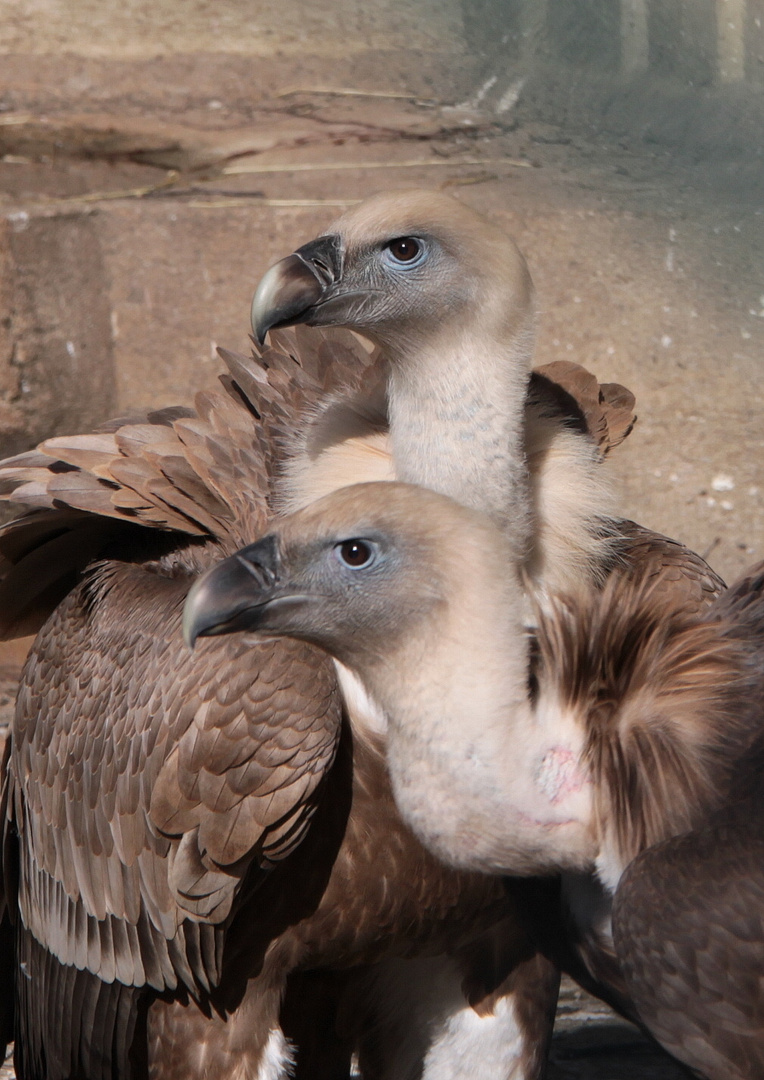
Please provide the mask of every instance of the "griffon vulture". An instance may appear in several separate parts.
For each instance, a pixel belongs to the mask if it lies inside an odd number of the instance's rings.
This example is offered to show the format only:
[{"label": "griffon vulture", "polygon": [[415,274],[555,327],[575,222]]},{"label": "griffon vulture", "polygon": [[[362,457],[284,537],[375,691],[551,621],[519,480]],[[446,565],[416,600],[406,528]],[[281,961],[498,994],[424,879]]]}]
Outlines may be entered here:
[{"label": "griffon vulture", "polygon": [[536,655],[531,663],[521,590],[512,572],[513,546],[488,518],[430,491],[405,485],[363,484],[338,491],[280,522],[274,531],[209,571],[195,584],[186,603],[184,627],[187,640],[239,630],[289,637],[325,648],[356,674],[388,719],[387,755],[395,796],[404,817],[428,848],[455,867],[497,873],[596,872],[614,898],[614,946],[640,1019],[666,1048],[709,1080],[756,1080],[764,1074],[764,1009],[761,986],[764,945],[764,562],[699,616],[667,612],[650,576],[637,580],[614,574],[600,592],[557,600],[539,614]]},{"label": "griffon vulture", "polygon": [[[7,764],[4,867],[19,956],[16,1064],[24,1077],[254,1075],[264,1080],[284,1074],[290,1055],[279,1021],[283,992],[297,1043],[305,1042],[289,995],[309,994],[312,974],[365,968],[374,992],[388,996],[367,1024],[390,1038],[360,1040],[367,1077],[397,1077],[418,1069],[427,1077],[479,1067],[483,1076],[538,1076],[555,980],[527,938],[518,893],[485,876],[445,869],[416,842],[394,810],[384,763],[384,721],[349,674],[342,673],[346,724],[335,670],[320,651],[295,643],[208,642],[202,657],[187,654],[180,638],[181,607],[193,576],[265,531],[274,506],[300,504],[351,479],[398,475],[441,432],[443,469],[462,493],[484,481],[498,520],[506,521],[518,486],[533,505],[523,520],[524,559],[540,595],[572,580],[598,581],[622,556],[622,545],[653,544],[635,528],[626,540],[610,521],[597,460],[629,430],[632,401],[612,388],[593,389],[572,370],[561,372],[586,391],[582,410],[566,389],[539,375],[528,381],[531,294],[521,259],[510,242],[481,227],[470,235],[470,212],[433,197],[430,236],[465,234],[463,274],[480,276],[479,247],[490,244],[481,285],[464,289],[492,318],[474,344],[483,374],[459,375],[475,325],[465,326],[459,354],[440,352],[439,379],[447,397],[423,399],[394,372],[386,410],[387,367],[349,336],[282,337],[254,363],[229,355],[223,392],[198,395],[195,410],[169,409],[89,435],[49,440],[39,450],[3,463],[0,475],[7,496],[38,507],[0,533],[0,549],[8,564],[0,595],[5,635],[41,628],[23,675]],[[410,283],[409,296],[389,284],[389,302],[427,354],[433,327]],[[398,236],[422,200],[388,202],[388,233]],[[414,1009],[400,1008],[411,982],[399,965],[423,956]],[[347,1073],[349,1050],[326,1041],[336,1074]],[[452,289],[429,290],[445,319],[457,300]],[[456,468],[474,452],[482,463],[463,485]],[[424,428],[416,447],[404,439],[405,417]],[[480,346],[497,339],[499,376]],[[316,1077],[329,1066],[302,1058],[296,1066]],[[702,578],[682,576],[694,603]],[[490,480],[508,467],[513,483]]]}]

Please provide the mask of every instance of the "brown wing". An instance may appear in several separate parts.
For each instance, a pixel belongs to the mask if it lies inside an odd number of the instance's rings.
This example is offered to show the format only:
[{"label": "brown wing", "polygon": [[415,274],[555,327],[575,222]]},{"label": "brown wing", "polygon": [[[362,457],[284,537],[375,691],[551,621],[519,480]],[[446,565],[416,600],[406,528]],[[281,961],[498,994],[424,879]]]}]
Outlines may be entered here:
[{"label": "brown wing", "polygon": [[718,779],[720,805],[698,828],[648,849],[631,863],[618,886],[613,913],[614,940],[625,977],[642,1021],[666,1048],[710,1080],[747,1080],[764,1074],[764,996],[760,988],[764,961],[764,694],[764,563],[760,563],[717,600],[708,612],[708,620],[720,623],[725,635],[743,645],[748,671],[748,679],[740,684],[734,725],[725,724],[729,739],[737,738],[737,767]]},{"label": "brown wing", "polygon": [[656,585],[653,594],[668,612],[692,616],[701,615],[726,589],[725,583],[703,558],[681,543],[646,528],[626,519],[619,523],[620,541],[618,547],[618,557],[613,568],[615,572],[626,575],[626,579]]},{"label": "brown wing", "polygon": [[[263,532],[268,517],[272,480],[290,443],[298,438],[320,402],[339,391],[352,397],[379,361],[350,332],[312,333],[301,331],[270,335],[277,342],[247,358],[220,350],[229,372],[221,377],[222,390],[197,394],[195,409],[166,408],[141,418],[112,421],[95,434],[53,438],[34,451],[0,462],[0,499],[22,503],[34,509],[23,517],[0,527],[0,638],[18,636],[36,631],[93,558],[118,540],[137,551],[142,544],[140,527],[168,533],[165,551],[177,549],[181,536],[216,542],[232,552]],[[200,556],[186,541],[184,565],[198,569]]]},{"label": "brown wing", "polygon": [[613,448],[619,445],[631,433],[637,418],[634,410],[635,396],[623,386],[613,383],[600,384],[595,376],[582,366],[570,361],[555,361],[532,370],[529,388],[529,402],[542,410],[543,415],[557,418],[571,428],[589,435],[604,456]]},{"label": "brown wing", "polygon": [[616,897],[613,916],[614,937],[622,968],[641,1019],[667,1050],[711,1080],[747,1080],[764,1075],[764,995],[760,989],[764,963],[764,822],[761,811],[764,789],[759,788],[758,797],[716,816],[705,828],[650,849],[632,863],[623,878]]},{"label": "brown wing", "polygon": [[[41,633],[20,688],[11,759],[11,801],[22,830],[21,857],[26,869],[20,899],[25,922],[63,961],[133,984],[170,985],[175,981],[168,970],[141,973],[138,962],[119,958],[116,938],[93,947],[94,927],[84,936],[71,933],[67,903],[82,903],[89,918],[108,922],[112,916],[138,926],[144,908],[153,950],[166,951],[156,933],[173,942],[184,919],[224,920],[248,860],[267,867],[289,853],[305,831],[322,777],[333,757],[341,716],[332,669],[319,653],[304,647],[280,642],[254,646],[235,640],[205,643],[197,657],[181,642],[180,615],[188,581],[162,578],[141,568],[107,562],[68,597]],[[204,961],[194,977],[201,985],[217,973]],[[52,911],[46,894],[53,888],[62,895]],[[130,955],[143,957],[144,949],[129,945]]]},{"label": "brown wing", "polygon": [[295,851],[305,835],[337,747],[341,709],[333,670],[322,653],[282,642],[253,648],[231,640],[205,644],[193,657],[181,642],[180,611],[193,572],[258,535],[267,521],[271,478],[306,409],[344,377],[352,391],[370,364],[369,354],[348,334],[332,350],[327,339],[301,352],[292,335],[254,361],[228,355],[222,391],[197,396],[196,410],[169,410],[112,424],[92,435],[51,440],[38,450],[0,464],[3,497],[25,501],[37,508],[0,530],[4,575],[0,594],[7,637],[44,624],[31,653],[20,689],[7,782],[5,882],[17,923],[17,949],[35,991],[19,987],[21,1059],[29,1075],[111,1075],[109,1062],[129,1054],[139,991],[172,989],[181,983],[200,996],[220,977],[222,932],[245,874],[252,890],[260,874]]},{"label": "brown wing", "polygon": [[[124,996],[99,984],[119,983],[133,988],[174,989],[180,982],[200,996],[219,980],[222,944],[221,927],[231,911],[241,881],[289,856],[306,833],[336,748],[341,712],[333,670],[323,657],[307,647],[275,644],[254,647],[229,639],[205,644],[197,657],[182,645],[180,618],[187,581],[163,578],[140,567],[107,562],[65,599],[40,633],[20,690],[9,772],[10,799],[21,870],[18,896],[19,930],[36,988],[28,1006],[39,1009],[34,997],[57,1004],[59,1030],[73,1030],[88,1017],[82,1000],[98,1010],[107,1043],[114,1038],[125,1007]],[[24,1015],[27,1047],[36,1046],[35,1013]],[[79,988],[66,1002],[59,999],[67,979]]]}]

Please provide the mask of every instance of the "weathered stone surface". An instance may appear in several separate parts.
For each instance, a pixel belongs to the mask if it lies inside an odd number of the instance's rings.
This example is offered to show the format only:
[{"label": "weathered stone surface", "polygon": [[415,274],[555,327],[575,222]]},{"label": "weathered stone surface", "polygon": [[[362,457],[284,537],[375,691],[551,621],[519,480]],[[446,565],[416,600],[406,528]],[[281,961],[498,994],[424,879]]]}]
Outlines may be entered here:
[{"label": "weathered stone surface", "polygon": [[20,209],[0,219],[0,453],[6,455],[24,449],[57,430],[91,427],[113,411],[115,405],[111,321],[107,279],[99,238],[92,218],[82,214],[35,215]]}]

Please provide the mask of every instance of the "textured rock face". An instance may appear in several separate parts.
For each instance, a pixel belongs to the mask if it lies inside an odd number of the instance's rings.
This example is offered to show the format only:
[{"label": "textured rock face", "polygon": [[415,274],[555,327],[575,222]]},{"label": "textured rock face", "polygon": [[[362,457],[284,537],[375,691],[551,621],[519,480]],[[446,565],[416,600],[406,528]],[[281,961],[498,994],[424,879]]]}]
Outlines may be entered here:
[{"label": "textured rock face", "polygon": [[91,218],[81,215],[33,216],[21,208],[0,219],[0,453],[7,455],[25,448],[64,426],[97,424],[113,411],[115,404],[109,295],[100,243]]}]

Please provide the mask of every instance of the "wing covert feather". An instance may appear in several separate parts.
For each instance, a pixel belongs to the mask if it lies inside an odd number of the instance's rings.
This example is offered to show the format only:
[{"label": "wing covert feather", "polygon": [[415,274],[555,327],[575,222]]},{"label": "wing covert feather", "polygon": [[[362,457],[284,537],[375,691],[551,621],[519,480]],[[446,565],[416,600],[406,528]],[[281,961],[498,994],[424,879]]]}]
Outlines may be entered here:
[{"label": "wing covert feather", "polygon": [[[19,904],[24,924],[63,964],[83,967],[107,981],[172,989],[180,979],[194,992],[215,982],[219,972],[207,969],[205,957],[219,957],[214,930],[231,912],[240,883],[249,867],[266,869],[294,849],[309,825],[324,776],[333,761],[341,724],[341,708],[333,669],[325,656],[305,646],[274,641],[257,648],[235,639],[215,639],[192,655],[181,642],[180,614],[189,579],[168,579],[134,566],[106,562],[66,598],[42,632],[22,682],[12,752],[11,798],[21,837],[22,880]],[[192,928],[196,919],[211,924]]]},{"label": "wing covert feather", "polygon": [[634,395],[625,387],[614,383],[599,383],[596,377],[584,367],[573,362],[561,360],[542,365],[532,371],[529,389],[529,402],[547,416],[556,416],[571,427],[589,435],[603,456],[622,442],[631,432],[636,422]]},{"label": "wing covert feather", "polygon": [[641,526],[634,522],[626,520],[619,523],[620,542],[619,547],[620,558],[615,572],[625,572],[627,577],[655,583],[661,587],[654,590],[655,597],[665,605],[667,611],[678,612],[691,616],[700,616],[724,593],[726,586],[722,579],[703,558],[681,543]]},{"label": "wing covert feather", "polygon": [[747,805],[720,814],[703,829],[654,847],[635,860],[624,875],[614,906],[614,936],[624,972],[642,1020],[667,1049],[711,1080],[744,1080],[764,1074],[764,997],[761,992],[761,975],[764,967],[764,856],[759,793],[757,808]]}]

